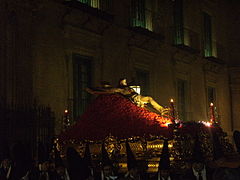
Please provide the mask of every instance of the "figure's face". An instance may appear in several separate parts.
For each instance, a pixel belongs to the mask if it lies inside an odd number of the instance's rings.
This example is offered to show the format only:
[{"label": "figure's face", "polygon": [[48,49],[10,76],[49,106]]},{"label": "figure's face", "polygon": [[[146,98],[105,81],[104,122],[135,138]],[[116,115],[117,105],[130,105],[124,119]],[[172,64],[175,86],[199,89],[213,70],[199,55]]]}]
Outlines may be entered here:
[{"label": "figure's face", "polygon": [[124,86],[127,86],[127,82],[126,79],[124,79],[120,81],[120,84]]},{"label": "figure's face", "polygon": [[192,164],[192,168],[193,167],[195,171],[200,172],[203,170],[204,166],[204,164],[199,162],[196,162]]}]

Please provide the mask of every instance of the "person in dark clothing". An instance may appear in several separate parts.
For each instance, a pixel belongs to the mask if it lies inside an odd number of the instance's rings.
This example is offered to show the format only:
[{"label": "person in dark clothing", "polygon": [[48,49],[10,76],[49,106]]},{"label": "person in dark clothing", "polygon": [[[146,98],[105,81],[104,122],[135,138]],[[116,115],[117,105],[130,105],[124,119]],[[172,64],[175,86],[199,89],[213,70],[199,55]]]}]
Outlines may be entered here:
[{"label": "person in dark clothing", "polygon": [[39,178],[39,173],[40,173],[38,165],[36,161],[32,161],[31,166],[30,165],[29,170],[27,175],[27,179],[30,180],[38,180]]},{"label": "person in dark clothing", "polygon": [[185,179],[188,180],[212,180],[212,169],[209,168],[204,162],[200,161],[193,160],[195,161],[192,162],[191,169],[188,169],[184,175],[182,179],[185,180]]},{"label": "person in dark clothing", "polygon": [[42,163],[41,169],[39,175],[39,180],[52,180],[56,179],[56,172],[50,168],[50,162],[48,161],[44,161],[46,162]]},{"label": "person in dark clothing", "polygon": [[148,162],[138,160],[137,161],[134,155],[128,142],[126,142],[126,146],[127,162],[127,166],[128,170],[126,174],[125,175],[124,179],[127,180],[140,180],[149,179],[146,177],[147,163]]},{"label": "person in dark clothing", "polygon": [[86,164],[84,160],[74,148],[71,147],[67,149],[67,159],[68,169],[69,176],[71,180],[85,180],[90,177],[91,171],[87,165]]},{"label": "person in dark clothing", "polygon": [[238,153],[240,154],[240,132],[237,130],[235,130],[233,134],[233,136],[236,148]]},{"label": "person in dark clothing", "polygon": [[56,180],[70,180],[69,174],[67,170],[64,165],[60,165],[56,166],[56,174],[57,172],[56,176]]},{"label": "person in dark clothing", "polygon": [[102,167],[101,172],[101,178],[99,179],[104,180],[119,180],[119,178],[116,172],[116,168],[114,168],[113,163],[110,159],[107,152],[105,148],[104,141],[102,144],[102,151],[101,155],[102,155],[101,163]]},{"label": "person in dark clothing", "polygon": [[64,163],[60,155],[60,153],[57,149],[55,144],[54,149],[54,164],[56,175],[56,180],[70,180],[69,174],[67,168],[66,168]]},{"label": "person in dark clothing", "polygon": [[218,168],[213,174],[213,180],[238,180],[240,179],[240,175],[239,168]]},{"label": "person in dark clothing", "polygon": [[170,160],[170,155],[168,147],[168,141],[166,138],[164,141],[162,152],[160,158],[158,170],[157,174],[152,178],[150,179],[155,180],[175,180],[176,178],[171,171]]},{"label": "person in dark clothing", "polygon": [[193,153],[193,157],[191,163],[191,169],[187,170],[186,173],[183,177],[185,177],[182,179],[191,180],[212,180],[212,171],[207,165],[204,160],[203,153],[202,155],[201,149],[200,142],[197,136],[196,138]]},{"label": "person in dark clothing", "polygon": [[107,180],[117,180],[120,178],[116,175],[115,174],[113,168],[110,164],[108,164],[110,165],[106,164],[104,165],[103,165],[102,169],[103,173],[103,177],[100,179]]},{"label": "person in dark clothing", "polygon": [[10,159],[7,158],[5,159],[1,162],[0,169],[0,180],[5,180],[12,179],[12,164]]}]

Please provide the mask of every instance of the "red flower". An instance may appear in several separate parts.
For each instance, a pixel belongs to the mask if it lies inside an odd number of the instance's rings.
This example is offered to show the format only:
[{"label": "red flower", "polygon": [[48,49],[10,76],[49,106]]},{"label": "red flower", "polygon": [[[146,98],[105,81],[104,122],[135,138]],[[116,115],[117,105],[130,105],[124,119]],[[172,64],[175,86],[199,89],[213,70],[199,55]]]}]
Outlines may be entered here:
[{"label": "red flower", "polygon": [[109,95],[102,95],[97,97],[90,105],[83,115],[79,119],[77,123],[64,133],[60,134],[60,139],[66,140],[69,139],[88,139],[95,140],[104,138],[110,134],[119,138],[123,138],[133,136],[141,136],[149,134],[161,135],[161,133],[166,134],[167,125],[171,123],[171,119],[163,117],[158,114],[151,112],[144,108],[139,107],[134,104],[128,99],[120,95],[116,94]]}]

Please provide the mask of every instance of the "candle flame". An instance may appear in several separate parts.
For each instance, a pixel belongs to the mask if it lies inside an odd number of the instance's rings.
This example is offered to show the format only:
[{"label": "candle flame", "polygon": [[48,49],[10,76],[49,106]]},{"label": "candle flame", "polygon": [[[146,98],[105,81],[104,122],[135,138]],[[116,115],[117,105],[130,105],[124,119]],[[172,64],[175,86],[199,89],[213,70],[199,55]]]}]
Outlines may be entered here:
[{"label": "candle flame", "polygon": [[172,99],[170,99],[170,102],[174,102],[174,100]]},{"label": "candle flame", "polygon": [[202,121],[198,121],[208,127],[211,127],[212,125],[212,123],[210,122]]},{"label": "candle flame", "polygon": [[64,113],[68,113],[68,112],[67,108],[65,111],[64,109]]},{"label": "candle flame", "polygon": [[211,123],[209,122],[207,122],[206,121],[205,126],[210,127],[211,127]]},{"label": "candle flame", "polygon": [[213,106],[213,103],[210,103],[210,106]]}]

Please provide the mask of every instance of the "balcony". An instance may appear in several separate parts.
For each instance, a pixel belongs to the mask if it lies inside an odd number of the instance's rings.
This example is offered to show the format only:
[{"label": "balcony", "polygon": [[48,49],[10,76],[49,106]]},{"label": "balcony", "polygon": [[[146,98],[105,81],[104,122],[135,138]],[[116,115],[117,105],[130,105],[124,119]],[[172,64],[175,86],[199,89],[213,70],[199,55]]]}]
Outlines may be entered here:
[{"label": "balcony", "polygon": [[207,54],[205,53],[206,49],[204,48],[203,47],[204,51],[204,57],[210,61],[218,64],[225,64],[224,59],[226,59],[228,54],[227,55],[227,51],[225,47],[221,44],[214,40],[211,45],[211,49],[209,49]]},{"label": "balcony", "polygon": [[139,33],[145,35],[149,37],[152,37],[153,39],[162,40],[164,39],[163,35],[162,35],[158,33],[153,32],[153,18],[155,15],[153,11],[147,8],[141,12],[134,12],[132,9],[131,15],[132,15],[130,19],[130,25],[129,29],[137,33]]},{"label": "balcony", "polygon": [[105,20],[109,21],[113,21],[113,15],[111,15],[111,9],[112,5],[111,0],[65,0],[64,3],[66,5],[70,7],[78,9],[82,11],[90,14],[94,16],[99,17]]},{"label": "balcony", "polygon": [[172,44],[178,48],[179,48],[183,50],[187,51],[191,53],[199,53],[200,51],[200,47],[199,34],[187,28],[171,27],[170,30],[171,34],[169,36],[171,44]]}]

